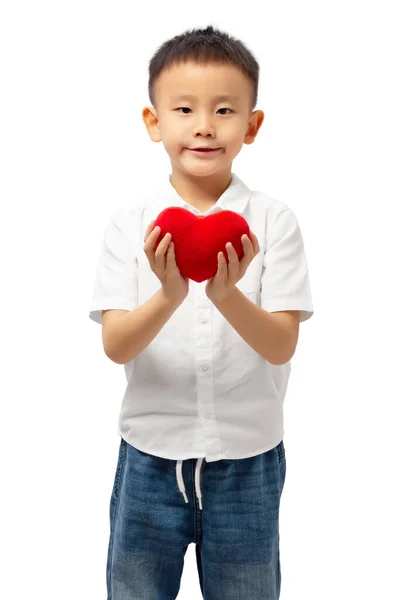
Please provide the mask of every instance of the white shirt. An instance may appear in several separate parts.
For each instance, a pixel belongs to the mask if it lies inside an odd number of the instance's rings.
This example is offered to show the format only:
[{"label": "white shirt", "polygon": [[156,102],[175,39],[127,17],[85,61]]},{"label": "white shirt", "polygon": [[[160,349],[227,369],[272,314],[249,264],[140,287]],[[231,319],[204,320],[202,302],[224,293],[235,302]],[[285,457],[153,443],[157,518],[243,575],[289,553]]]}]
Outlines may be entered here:
[{"label": "white shirt", "polygon": [[[283,404],[291,368],[290,362],[279,366],[270,364],[249,346],[215,307],[205,294],[206,281],[199,283],[189,280],[188,296],[145,350],[124,366],[127,382],[119,417],[118,434],[138,450],[161,457],[179,461],[203,457],[207,462],[255,456],[275,447],[283,438]],[[259,191],[251,191],[233,172],[231,183],[212,208],[205,215],[222,210],[232,210],[242,215],[258,238],[260,251],[250,264],[244,276],[236,285],[252,301],[267,311],[301,310],[300,322],[311,318],[313,311],[307,264],[301,232],[294,213],[282,202],[271,198]],[[147,226],[165,207],[180,206],[197,215],[202,213],[181,198],[171,184],[170,175],[147,195],[114,212],[106,228],[98,264],[89,317],[98,323],[102,322],[101,310],[120,309],[131,311],[148,300],[162,286],[151,269],[143,248]]]}]

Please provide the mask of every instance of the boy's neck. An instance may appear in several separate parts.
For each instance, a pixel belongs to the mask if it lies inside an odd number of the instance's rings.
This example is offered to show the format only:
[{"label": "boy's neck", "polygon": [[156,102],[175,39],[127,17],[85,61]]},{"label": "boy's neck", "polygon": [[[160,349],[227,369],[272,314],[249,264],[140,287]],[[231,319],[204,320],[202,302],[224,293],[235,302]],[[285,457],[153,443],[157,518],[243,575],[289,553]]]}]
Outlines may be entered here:
[{"label": "boy's neck", "polygon": [[229,186],[232,178],[231,169],[219,172],[207,177],[194,177],[188,174],[182,172],[173,171],[170,179],[170,183],[181,198],[186,202],[197,209],[201,212],[207,212],[214,205]]}]

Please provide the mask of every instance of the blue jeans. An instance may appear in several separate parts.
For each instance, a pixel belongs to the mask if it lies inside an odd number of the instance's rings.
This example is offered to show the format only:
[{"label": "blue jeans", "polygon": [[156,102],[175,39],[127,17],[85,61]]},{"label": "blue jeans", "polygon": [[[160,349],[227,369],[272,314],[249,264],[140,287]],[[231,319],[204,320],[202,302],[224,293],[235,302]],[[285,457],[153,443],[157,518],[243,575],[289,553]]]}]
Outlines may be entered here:
[{"label": "blue jeans", "polygon": [[121,438],[117,467],[110,503],[110,536],[107,561],[107,600],[175,600],[178,595],[186,550],[190,543],[196,544],[196,556],[200,587],[204,600],[278,600],[280,595],[281,577],[279,554],[279,511],[286,470],[285,448],[282,440],[275,448],[253,457],[241,459],[225,459],[209,463],[205,461],[201,463],[200,480],[202,510],[199,505],[198,491],[199,479],[195,485],[195,466],[199,459],[191,458],[182,462],[180,479],[185,483],[177,485],[177,461],[154,456],[136,449]]}]

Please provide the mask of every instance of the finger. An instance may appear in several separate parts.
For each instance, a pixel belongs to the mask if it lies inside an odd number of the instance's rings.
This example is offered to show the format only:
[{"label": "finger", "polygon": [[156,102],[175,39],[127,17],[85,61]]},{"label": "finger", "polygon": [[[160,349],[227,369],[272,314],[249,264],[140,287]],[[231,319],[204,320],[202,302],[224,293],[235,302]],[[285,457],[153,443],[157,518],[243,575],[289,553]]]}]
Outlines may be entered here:
[{"label": "finger", "polygon": [[162,269],[165,268],[166,258],[166,253],[168,249],[171,239],[171,234],[167,233],[161,241],[158,246],[155,252],[155,260],[156,262]]},{"label": "finger", "polygon": [[243,276],[251,262],[254,257],[254,251],[253,246],[251,240],[247,236],[243,236],[242,241],[244,252],[244,256],[240,259],[237,274],[239,278],[243,277]]},{"label": "finger", "polygon": [[147,239],[150,234],[151,231],[155,220],[152,220],[149,224],[146,230],[146,232],[144,237],[144,241],[145,243]]},{"label": "finger", "polygon": [[225,256],[223,252],[219,252],[218,255],[218,272],[220,272],[225,277],[228,271],[228,266],[226,261]]},{"label": "finger", "polygon": [[171,241],[171,235],[168,231],[160,242],[155,252],[156,256],[158,252],[159,255],[165,254],[165,253],[168,248],[168,246]]},{"label": "finger", "polygon": [[235,249],[231,243],[227,243],[226,246],[226,247],[228,254],[229,259],[229,263],[238,263],[239,261],[237,253]]},{"label": "finger", "polygon": [[254,253],[256,256],[260,250],[260,246],[257,238],[254,232],[250,231],[251,241],[254,249]]},{"label": "finger", "polygon": [[[155,252],[154,250],[157,239],[161,231],[161,229],[158,225],[147,237],[146,241],[143,248],[153,272],[160,264],[156,262]],[[164,266],[162,263],[162,269]]]},{"label": "finger", "polygon": [[245,254],[245,256],[249,255],[253,259],[253,255],[257,254],[257,243],[252,234],[252,232],[250,232],[251,240],[246,234],[243,239],[243,243]]},{"label": "finger", "polygon": [[153,248],[155,244],[157,239],[161,232],[161,228],[157,225],[151,232],[147,231],[145,237],[145,243],[147,243],[148,248]]},{"label": "finger", "polygon": [[166,255],[166,262],[167,266],[173,266],[175,259],[174,247],[174,243],[171,241],[168,246],[167,252]]}]

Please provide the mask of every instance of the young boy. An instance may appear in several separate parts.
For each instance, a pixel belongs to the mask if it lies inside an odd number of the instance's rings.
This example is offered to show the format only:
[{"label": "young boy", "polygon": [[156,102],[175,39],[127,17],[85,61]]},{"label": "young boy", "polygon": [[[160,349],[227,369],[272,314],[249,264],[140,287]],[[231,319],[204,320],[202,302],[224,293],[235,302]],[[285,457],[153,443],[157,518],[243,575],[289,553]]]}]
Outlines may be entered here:
[{"label": "young boy", "polygon": [[[278,600],[282,581],[279,558],[279,506],[287,468],[283,440],[283,404],[299,330],[299,323],[312,317],[313,311],[303,239],[295,215],[285,204],[247,187],[230,169],[243,144],[252,144],[265,117],[261,110],[253,111],[257,98],[259,65],[243,43],[211,27],[184,33],[162,44],[150,62],[149,96],[153,106],[143,109],[143,119],[152,141],[162,141],[171,161],[172,172],[167,180],[129,207],[117,209],[106,228],[89,317],[102,325],[102,339],[106,355],[116,363],[125,365],[127,384],[119,419],[120,448],[110,504],[110,536],[107,565],[108,600],[174,600],[178,595],[185,553],[190,542],[195,544],[200,587],[205,600]],[[235,211],[247,220],[252,236],[242,239],[244,255],[240,262],[234,248],[227,246],[228,261],[219,253],[217,273],[209,280],[199,284],[182,276],[175,261],[173,241],[167,233],[154,251],[159,230],[151,228],[159,212],[169,206],[181,206],[196,215],[210,215],[222,210]]]}]

